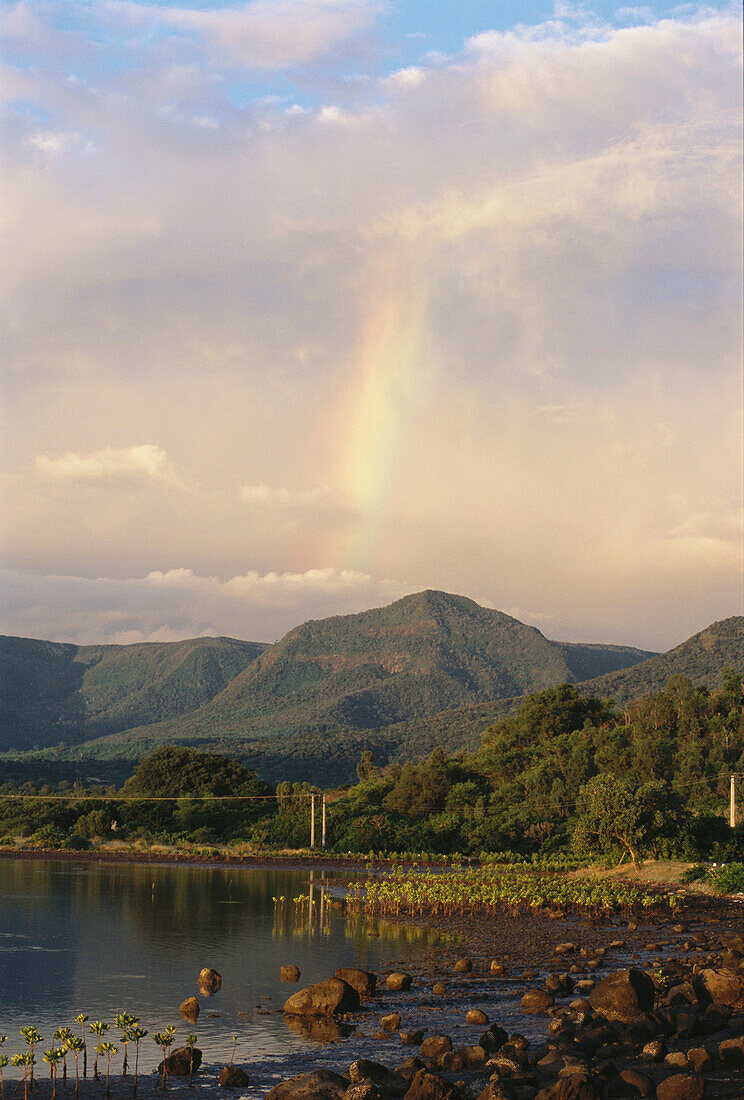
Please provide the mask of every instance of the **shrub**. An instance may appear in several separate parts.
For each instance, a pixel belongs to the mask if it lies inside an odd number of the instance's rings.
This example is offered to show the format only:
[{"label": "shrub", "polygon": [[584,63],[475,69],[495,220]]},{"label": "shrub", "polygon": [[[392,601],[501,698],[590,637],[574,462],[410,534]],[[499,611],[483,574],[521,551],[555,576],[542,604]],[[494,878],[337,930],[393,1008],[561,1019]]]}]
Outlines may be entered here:
[{"label": "shrub", "polygon": [[39,828],[31,837],[31,841],[36,845],[43,848],[48,849],[60,848],[66,838],[64,833],[58,828],[50,823]]},{"label": "shrub", "polygon": [[73,833],[66,837],[62,844],[63,848],[71,850],[82,851],[89,849],[92,843],[88,838],[77,833]]},{"label": "shrub", "polygon": [[717,893],[727,894],[744,893],[744,863],[731,863],[723,866],[711,869],[708,877],[713,889]]}]

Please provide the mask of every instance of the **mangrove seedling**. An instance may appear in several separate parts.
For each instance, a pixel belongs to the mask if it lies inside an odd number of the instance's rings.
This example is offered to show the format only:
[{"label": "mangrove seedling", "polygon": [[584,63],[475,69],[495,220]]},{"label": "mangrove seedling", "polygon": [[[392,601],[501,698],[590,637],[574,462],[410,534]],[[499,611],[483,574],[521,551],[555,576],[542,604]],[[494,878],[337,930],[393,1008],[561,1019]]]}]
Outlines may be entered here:
[{"label": "mangrove seedling", "polygon": [[140,1043],[147,1034],[147,1030],[143,1029],[136,1025],[132,1025],[127,1031],[127,1041],[135,1043],[135,1069],[132,1095],[136,1098],[138,1079],[138,1064]]},{"label": "mangrove seedling", "polygon": [[57,1067],[64,1055],[63,1049],[53,1047],[44,1052],[43,1059],[50,1067],[50,1080],[52,1088],[51,1093],[51,1100],[55,1100],[56,1094]]},{"label": "mangrove seedling", "polygon": [[234,1061],[235,1053],[238,1039],[238,1035],[232,1034],[233,1046],[229,1065],[232,1066]]},{"label": "mangrove seedling", "polygon": [[193,1071],[194,1049],[197,1042],[197,1035],[191,1033],[186,1036],[186,1044],[189,1050],[190,1059],[189,1064],[189,1077],[188,1086],[191,1088]]},{"label": "mangrove seedling", "polygon": [[0,1097],[4,1100],[4,1090],[3,1069],[9,1065],[9,1057],[5,1054],[0,1054]]},{"label": "mangrove seedling", "polygon": [[99,1021],[95,1021],[89,1025],[89,1030],[96,1035],[99,1041],[96,1047],[96,1056],[94,1062],[94,1072],[93,1074],[94,1080],[98,1080],[98,1058],[99,1052],[98,1048],[103,1041],[103,1037],[110,1028],[110,1024]]},{"label": "mangrove seedling", "polygon": [[125,1012],[116,1014],[114,1022],[116,1027],[120,1029],[122,1033],[121,1038],[123,1045],[123,1056],[122,1077],[126,1077],[128,1068],[127,1045],[129,1041],[127,1035],[128,1029],[134,1026],[139,1022],[139,1018],[132,1016]]},{"label": "mangrove seedling", "polygon": [[34,1082],[34,1069],[35,1061],[34,1050],[36,1045],[43,1042],[43,1038],[35,1027],[26,1027],[21,1029],[21,1034],[30,1049],[31,1059],[29,1064],[30,1070],[30,1087],[33,1088]]},{"label": "mangrove seedling", "polygon": [[75,1088],[75,1094],[76,1100],[79,1094],[79,1066],[78,1062],[80,1052],[84,1050],[84,1040],[78,1036],[70,1035],[65,1044],[66,1050],[73,1053],[75,1064],[75,1075],[76,1079]]},{"label": "mangrove seedling", "polygon": [[87,1048],[85,1028],[85,1024],[89,1019],[88,1015],[84,1013],[80,1013],[75,1017],[75,1021],[81,1026],[81,1030],[83,1047],[83,1076],[87,1078]]},{"label": "mangrove seedling", "polygon": [[72,1037],[72,1033],[70,1027],[61,1027],[54,1033],[53,1040],[59,1043],[63,1053],[62,1059],[63,1071],[63,1087],[66,1088],[67,1080],[67,1073],[66,1056],[68,1051],[67,1042]]},{"label": "mangrove seedling", "polygon": [[163,1053],[162,1072],[161,1084],[164,1092],[166,1088],[168,1050],[174,1041],[175,1028],[171,1025],[162,1032],[156,1033],[153,1037],[154,1042],[159,1046]]},{"label": "mangrove seedling", "polygon": [[107,1058],[107,1064],[106,1091],[104,1095],[107,1097],[111,1097],[110,1088],[110,1065],[112,1057],[118,1053],[119,1048],[109,1041],[97,1044],[96,1051]]},{"label": "mangrove seedling", "polygon": [[32,1072],[35,1061],[35,1057],[31,1051],[17,1054],[12,1057],[11,1062],[13,1066],[21,1067],[23,1071],[24,1100],[28,1100],[29,1080],[29,1074]]}]

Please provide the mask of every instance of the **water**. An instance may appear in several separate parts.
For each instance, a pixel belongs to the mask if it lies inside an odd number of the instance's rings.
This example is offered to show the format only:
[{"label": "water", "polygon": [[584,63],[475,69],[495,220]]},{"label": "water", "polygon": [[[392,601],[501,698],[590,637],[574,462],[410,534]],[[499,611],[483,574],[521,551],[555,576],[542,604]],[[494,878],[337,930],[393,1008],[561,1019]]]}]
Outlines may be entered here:
[{"label": "water", "polygon": [[[257,1097],[277,1080],[321,1065],[344,1066],[361,1054],[371,1056],[360,1035],[345,1039],[343,1048],[325,1045],[289,1029],[280,1008],[294,989],[329,977],[338,966],[355,965],[378,972],[402,965],[415,970],[439,940],[434,933],[380,921],[372,937],[362,918],[349,920],[332,902],[334,873],[313,871],[314,918],[300,917],[292,899],[309,891],[309,870],[257,869],[5,860],[0,861],[0,1032],[9,1036],[4,1051],[12,1054],[25,1049],[18,1029],[34,1024],[48,1042],[57,1026],[72,1026],[78,1012],[107,1022],[123,1010],[139,1017],[150,1033],[142,1044],[141,1069],[152,1071],[160,1056],[150,1037],[168,1023],[177,1025],[176,1045],[182,1045],[188,1031],[196,1031],[206,1064],[220,1065],[231,1056],[234,1033],[238,1038],[235,1060],[249,1069]],[[223,989],[212,998],[202,997],[198,1024],[189,1026],[178,1014],[178,1004],[197,993],[196,977],[203,966],[214,967],[223,977]],[[280,982],[280,965],[295,963],[303,973],[298,986]],[[372,1032],[385,1005],[384,995],[374,1006],[372,1019],[359,1018],[360,1027]],[[331,1026],[320,1038],[340,1041],[342,1034]],[[271,899],[285,897],[279,908]],[[119,1041],[113,1029],[106,1038]]]}]

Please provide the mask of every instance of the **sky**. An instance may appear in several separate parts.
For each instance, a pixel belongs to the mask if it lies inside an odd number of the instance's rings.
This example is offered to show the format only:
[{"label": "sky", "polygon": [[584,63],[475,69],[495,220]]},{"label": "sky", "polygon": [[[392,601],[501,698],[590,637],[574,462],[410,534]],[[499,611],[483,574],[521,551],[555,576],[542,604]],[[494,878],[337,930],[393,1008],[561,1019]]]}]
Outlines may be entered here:
[{"label": "sky", "polygon": [[742,611],[741,19],[737,5],[369,0],[22,0],[3,4],[1,233],[2,423],[0,631],[83,644],[173,640],[209,633],[271,642],[307,618],[361,611],[428,587],[459,593],[533,624],[551,638],[669,648],[711,622]]}]

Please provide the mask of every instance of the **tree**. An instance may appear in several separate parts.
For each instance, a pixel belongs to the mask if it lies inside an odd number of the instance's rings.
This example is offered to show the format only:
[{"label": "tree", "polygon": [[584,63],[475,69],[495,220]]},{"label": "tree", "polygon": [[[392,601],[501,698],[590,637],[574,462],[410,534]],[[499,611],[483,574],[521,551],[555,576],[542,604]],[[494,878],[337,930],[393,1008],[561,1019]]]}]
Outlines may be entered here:
[{"label": "tree", "polygon": [[642,847],[646,829],[643,802],[638,796],[639,792],[632,782],[618,779],[610,773],[596,776],[581,788],[578,801],[579,817],[573,836],[574,847],[583,855],[594,849],[606,854],[616,843],[632,857],[635,868],[640,868]]},{"label": "tree", "polygon": [[361,755],[360,761],[356,768],[357,777],[361,783],[379,774],[379,768],[374,765],[371,750],[364,750]]}]

